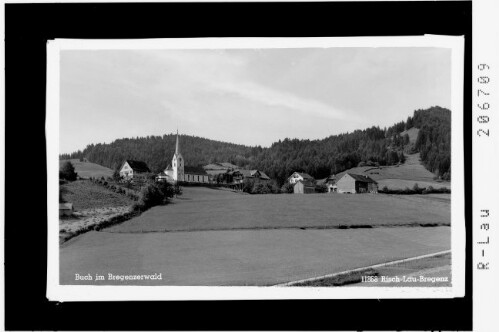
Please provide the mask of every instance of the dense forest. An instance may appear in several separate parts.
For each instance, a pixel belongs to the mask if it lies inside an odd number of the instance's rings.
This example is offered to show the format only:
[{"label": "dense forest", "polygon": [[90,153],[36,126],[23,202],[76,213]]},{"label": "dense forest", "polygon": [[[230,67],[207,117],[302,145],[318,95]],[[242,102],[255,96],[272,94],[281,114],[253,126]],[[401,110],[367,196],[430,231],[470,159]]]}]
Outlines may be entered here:
[{"label": "dense forest", "polygon": [[[348,133],[330,136],[324,139],[314,140],[285,139],[274,143],[268,148],[246,146],[216,141],[194,136],[180,135],[181,151],[188,166],[199,166],[214,162],[229,162],[245,168],[262,170],[281,185],[293,171],[304,171],[318,179],[361,165],[392,165],[404,162],[405,158],[404,153],[420,152],[422,161],[426,168],[445,179],[450,179],[450,111],[440,107],[433,107],[425,110],[416,110],[413,116],[388,128],[373,127]],[[119,139],[109,144],[90,144],[82,151],[61,155],[60,159],[86,158],[90,161],[114,169],[118,168],[124,159],[133,159],[145,161],[154,172],[162,170],[170,163],[174,151],[176,135],[166,135]],[[409,137],[402,132],[413,127],[420,128],[415,145],[409,144]]]}]

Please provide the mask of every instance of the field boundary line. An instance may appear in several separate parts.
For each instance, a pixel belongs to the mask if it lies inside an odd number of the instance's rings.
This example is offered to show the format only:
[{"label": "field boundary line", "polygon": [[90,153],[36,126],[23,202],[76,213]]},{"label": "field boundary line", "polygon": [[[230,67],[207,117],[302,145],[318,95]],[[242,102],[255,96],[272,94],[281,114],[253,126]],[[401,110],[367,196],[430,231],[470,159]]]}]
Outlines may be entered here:
[{"label": "field boundary line", "polygon": [[292,286],[306,282],[317,281],[337,276],[345,275],[349,274],[353,272],[360,272],[365,270],[378,268],[388,266],[394,265],[410,261],[432,257],[446,254],[451,253],[451,250],[447,250],[434,253],[422,255],[404,259],[387,262],[359,268],[349,270],[325,275],[321,276],[304,279],[274,285],[271,287],[281,287]]}]

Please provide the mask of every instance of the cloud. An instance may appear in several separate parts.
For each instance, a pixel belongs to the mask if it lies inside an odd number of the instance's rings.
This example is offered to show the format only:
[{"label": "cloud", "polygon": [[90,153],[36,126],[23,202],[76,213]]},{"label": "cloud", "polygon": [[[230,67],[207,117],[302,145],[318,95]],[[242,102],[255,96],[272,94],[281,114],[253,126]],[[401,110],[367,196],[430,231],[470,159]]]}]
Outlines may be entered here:
[{"label": "cloud", "polygon": [[347,113],[341,110],[336,109],[322,102],[316,100],[299,97],[291,93],[285,91],[281,91],[252,82],[246,81],[235,81],[231,82],[219,82],[209,84],[208,88],[219,94],[229,94],[237,96],[248,101],[259,103],[263,105],[274,107],[282,107],[293,110],[302,112],[306,114],[312,114],[330,119],[343,119],[347,117]]}]

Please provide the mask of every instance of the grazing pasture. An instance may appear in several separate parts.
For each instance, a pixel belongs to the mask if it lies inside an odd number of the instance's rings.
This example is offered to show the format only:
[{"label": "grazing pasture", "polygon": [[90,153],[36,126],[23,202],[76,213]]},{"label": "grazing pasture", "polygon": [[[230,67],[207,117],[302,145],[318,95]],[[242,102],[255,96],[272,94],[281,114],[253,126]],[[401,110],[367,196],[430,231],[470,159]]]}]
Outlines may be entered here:
[{"label": "grazing pasture", "polygon": [[450,225],[450,201],[446,199],[437,199],[438,196],[450,197],[450,195],[411,195],[411,199],[397,195],[371,194],[290,194],[268,195],[244,195],[226,191],[200,187],[185,187],[182,195],[167,206],[155,206],[138,217],[105,230],[111,232],[159,232],[209,230],[253,229],[306,228],[341,228],[413,225]]},{"label": "grazing pasture", "polygon": [[374,167],[370,166],[360,167],[356,167],[340,173],[336,175],[337,178],[341,177],[346,172],[354,174],[367,175],[379,183],[379,189],[386,185],[390,189],[403,189],[407,187],[411,188],[417,182],[420,188],[431,186],[434,188],[439,188],[443,187],[450,188],[450,182],[446,181],[436,181],[432,179],[436,176],[424,167],[419,159],[419,153],[408,155],[407,154],[405,163],[400,165]]},{"label": "grazing pasture", "polygon": [[[105,177],[103,178],[112,177],[114,171],[104,166],[89,162],[83,162],[78,159],[71,159],[69,160],[75,168],[75,172],[77,173],[79,177],[84,178],[89,178],[91,177],[98,178]],[[61,165],[68,160],[60,160],[60,165]]]}]

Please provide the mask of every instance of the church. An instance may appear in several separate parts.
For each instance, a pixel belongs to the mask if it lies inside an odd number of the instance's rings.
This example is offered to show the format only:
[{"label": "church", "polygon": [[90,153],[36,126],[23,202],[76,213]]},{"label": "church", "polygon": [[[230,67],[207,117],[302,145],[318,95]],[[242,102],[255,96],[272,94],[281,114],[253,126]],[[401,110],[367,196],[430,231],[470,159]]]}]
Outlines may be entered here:
[{"label": "church", "polygon": [[210,183],[209,175],[203,168],[199,167],[193,167],[185,166],[185,161],[181,153],[180,149],[179,136],[177,131],[175,152],[173,156],[171,165],[168,165],[165,170],[158,175],[157,179],[161,181],[164,180],[171,182],[177,182],[200,183]]}]

